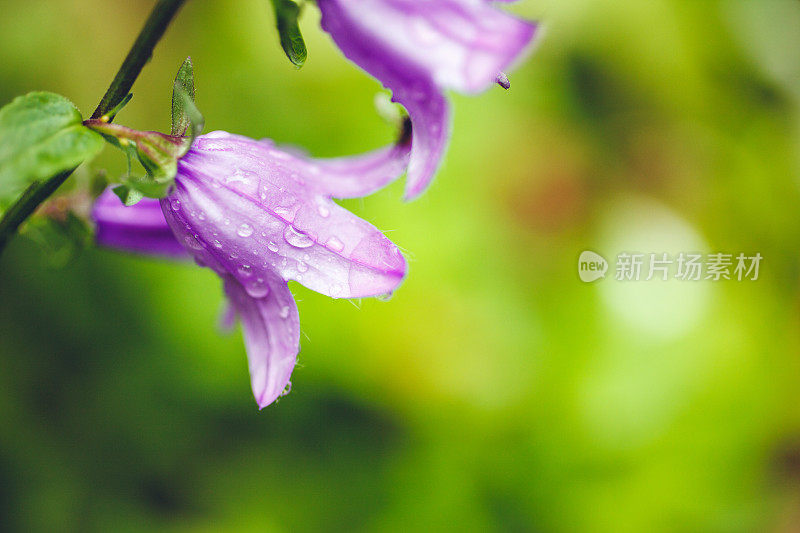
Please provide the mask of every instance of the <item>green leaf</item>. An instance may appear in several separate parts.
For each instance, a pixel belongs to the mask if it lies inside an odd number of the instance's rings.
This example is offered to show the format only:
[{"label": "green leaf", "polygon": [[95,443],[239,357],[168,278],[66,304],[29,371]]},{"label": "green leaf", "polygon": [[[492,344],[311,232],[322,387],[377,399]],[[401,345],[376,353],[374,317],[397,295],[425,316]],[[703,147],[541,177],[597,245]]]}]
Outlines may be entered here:
[{"label": "green leaf", "polygon": [[95,156],[103,147],[102,137],[81,124],[82,117],[74,105],[62,96],[44,92],[34,92],[17,98],[0,110],[0,200],[6,202],[16,197],[34,182],[46,180],[60,173],[73,169],[85,161]]},{"label": "green leaf", "polygon": [[300,13],[300,7],[294,0],[272,0],[281,45],[286,55],[293,64],[299,68],[305,63],[307,56],[307,50],[299,27],[298,20]]},{"label": "green leaf", "polygon": [[171,135],[184,136],[191,123],[189,115],[186,108],[187,96],[189,101],[193,104],[195,99],[195,91],[193,67],[191,57],[187,57],[179,69],[174,82],[172,100],[172,122]]}]

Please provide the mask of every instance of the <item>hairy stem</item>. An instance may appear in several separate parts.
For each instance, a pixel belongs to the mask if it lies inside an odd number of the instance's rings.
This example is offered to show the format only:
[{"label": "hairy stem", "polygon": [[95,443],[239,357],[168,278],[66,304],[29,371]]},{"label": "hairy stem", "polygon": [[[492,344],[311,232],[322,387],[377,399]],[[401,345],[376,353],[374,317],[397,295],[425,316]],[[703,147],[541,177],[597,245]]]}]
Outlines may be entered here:
[{"label": "hairy stem", "polygon": [[[146,22],[112,82],[92,116],[93,119],[100,118],[114,109],[128,94],[133,84],[150,58],[155,47],[185,0],[159,0],[151,12]],[[0,219],[0,254],[19,227],[41,204],[61,186],[75,169],[54,176],[46,181],[33,183],[3,215]]]}]

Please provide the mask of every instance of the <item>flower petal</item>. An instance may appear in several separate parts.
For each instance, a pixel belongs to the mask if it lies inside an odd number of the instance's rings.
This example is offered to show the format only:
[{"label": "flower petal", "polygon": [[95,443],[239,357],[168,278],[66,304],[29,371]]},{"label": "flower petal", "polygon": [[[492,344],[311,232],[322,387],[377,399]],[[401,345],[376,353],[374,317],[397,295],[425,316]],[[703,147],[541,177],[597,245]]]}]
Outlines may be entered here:
[{"label": "flower petal", "polygon": [[306,179],[314,184],[322,194],[339,198],[355,198],[369,195],[381,189],[402,175],[408,166],[411,142],[396,145],[382,148],[358,156],[324,159],[308,159],[311,171],[306,173]]},{"label": "flower petal", "polygon": [[270,278],[269,283],[270,290],[266,296],[258,298],[251,297],[238,281],[228,275],[224,280],[224,287],[231,304],[241,319],[247,350],[252,389],[258,406],[262,409],[280,397],[289,384],[299,349],[300,328],[298,311],[294,299],[285,282],[275,277]]},{"label": "flower petal", "polygon": [[380,295],[393,292],[405,276],[406,263],[398,248],[374,227],[336,204],[305,180],[306,165],[294,156],[277,150],[267,143],[230,135],[224,138],[201,139],[179,163],[179,172],[174,192],[161,202],[167,220],[175,233],[199,262],[212,268],[222,275],[233,275],[251,296],[257,296],[263,289],[263,282],[273,273],[277,273],[285,280],[295,280],[315,291],[337,298],[354,298]]},{"label": "flower petal", "polygon": [[429,185],[440,165],[446,149],[450,133],[449,106],[444,96],[438,89],[428,82],[419,81],[413,86],[402,85],[393,90],[393,100],[404,106],[408,112],[412,125],[412,151],[409,162],[405,192],[405,200],[411,200],[419,196]]},{"label": "flower petal", "polygon": [[[386,84],[384,69],[408,68],[406,63],[417,67],[439,86],[469,93],[478,92],[487,88],[493,83],[498,73],[511,65],[525,49],[535,35],[536,25],[517,18],[494,7],[484,0],[319,0],[323,29],[327,30],[347,57]],[[394,62],[399,56],[404,64],[398,65]]]},{"label": "flower petal", "polygon": [[125,206],[109,187],[97,198],[92,210],[92,217],[96,226],[96,241],[102,246],[127,251],[174,258],[187,258],[188,256],[184,248],[175,238],[164,217],[158,200],[145,198],[133,206]]}]

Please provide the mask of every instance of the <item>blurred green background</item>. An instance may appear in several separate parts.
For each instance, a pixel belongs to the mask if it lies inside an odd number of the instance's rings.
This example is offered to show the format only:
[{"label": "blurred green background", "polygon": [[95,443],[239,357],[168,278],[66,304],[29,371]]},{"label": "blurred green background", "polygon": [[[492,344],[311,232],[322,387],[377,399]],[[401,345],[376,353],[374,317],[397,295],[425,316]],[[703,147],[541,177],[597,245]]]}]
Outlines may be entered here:
[{"label": "blurred green background", "polygon": [[[800,319],[799,306],[800,184],[800,3],[793,0],[729,1],[526,0],[510,9],[547,23],[536,52],[511,74],[512,90],[492,89],[476,98],[453,95],[455,133],[444,165],[428,194],[412,204],[401,204],[402,181],[367,199],[344,202],[409,252],[410,276],[390,303],[334,301],[295,285],[304,336],[292,394],[259,413],[252,398],[241,334],[221,335],[216,326],[223,302],[219,280],[211,271],[95,249],[61,269],[53,269],[32,241],[18,237],[0,260],[0,522],[5,530],[70,531],[335,531],[478,530],[564,532],[715,531],[797,531],[800,526]],[[136,128],[168,130],[172,76],[185,56],[192,55],[206,131],[219,129],[301,145],[320,157],[356,153],[387,143],[394,134],[373,109],[379,85],[345,60],[319,28],[316,8],[308,5],[303,22],[310,60],[299,72],[283,57],[266,0],[189,1],[133,89],[135,97],[117,121]],[[1,0],[0,10],[0,103],[33,89],[68,95],[87,116],[93,110],[154,2],[111,0]],[[761,253],[764,258],[759,281],[644,282],[578,281],[576,259],[587,248],[612,261],[620,251]],[[121,154],[108,147],[95,164],[117,175],[124,167]]]}]

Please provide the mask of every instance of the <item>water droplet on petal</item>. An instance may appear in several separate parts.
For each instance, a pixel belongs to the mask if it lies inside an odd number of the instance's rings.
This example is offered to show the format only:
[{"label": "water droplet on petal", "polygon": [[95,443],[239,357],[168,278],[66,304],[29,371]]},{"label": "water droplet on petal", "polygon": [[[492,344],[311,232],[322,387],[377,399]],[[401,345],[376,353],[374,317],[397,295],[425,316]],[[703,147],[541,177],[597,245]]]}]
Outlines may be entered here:
[{"label": "water droplet on petal", "polygon": [[280,310],[279,309],[279,314],[280,318],[285,319],[287,319],[289,315],[289,306],[282,306]]},{"label": "water droplet on petal", "polygon": [[187,246],[192,249],[199,250],[203,249],[203,247],[196,237],[189,235],[187,235],[184,240]]},{"label": "water droplet on petal", "polygon": [[252,282],[245,285],[245,289],[249,296],[256,298],[264,298],[269,294],[270,290],[268,285],[263,278],[257,278]]},{"label": "water droplet on petal", "polygon": [[318,208],[319,215],[324,218],[326,218],[330,215],[330,211],[327,206],[323,205],[319,205]]},{"label": "water droplet on petal", "polygon": [[252,235],[254,230],[252,226],[248,223],[244,223],[238,228],[237,233],[241,238],[246,238]]},{"label": "water droplet on petal", "polygon": [[213,242],[213,245],[217,248],[222,248],[222,244],[219,240],[215,239]]},{"label": "water droplet on petal", "polygon": [[275,214],[281,218],[288,222],[292,222],[294,220],[295,214],[291,209],[284,207],[279,206],[274,209]]},{"label": "water droplet on petal", "polygon": [[312,246],[315,242],[306,234],[298,231],[293,226],[289,225],[284,229],[284,238],[288,244],[297,248],[306,248]]},{"label": "water droplet on petal", "polygon": [[180,209],[180,200],[176,199],[174,199],[170,201],[171,208],[175,211],[179,211]]},{"label": "water droplet on petal", "polygon": [[302,272],[306,272],[308,270],[308,266],[305,262],[301,261],[298,261],[297,266],[298,271],[302,273]]},{"label": "water droplet on petal", "polygon": [[287,395],[291,392],[292,387],[292,383],[293,382],[289,381],[284,389],[279,395],[278,397],[281,398]]},{"label": "water droplet on petal", "polygon": [[237,269],[237,271],[241,276],[246,278],[251,276],[252,274],[252,269],[250,265],[246,264],[241,264]]},{"label": "water droplet on petal", "polygon": [[326,246],[330,249],[336,252],[341,252],[344,248],[344,244],[337,237],[333,236],[328,239]]},{"label": "water droplet on petal", "polygon": [[267,245],[267,247],[270,251],[274,253],[278,251],[278,247],[277,244],[271,241],[269,241]]}]

